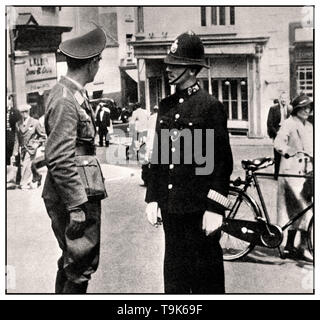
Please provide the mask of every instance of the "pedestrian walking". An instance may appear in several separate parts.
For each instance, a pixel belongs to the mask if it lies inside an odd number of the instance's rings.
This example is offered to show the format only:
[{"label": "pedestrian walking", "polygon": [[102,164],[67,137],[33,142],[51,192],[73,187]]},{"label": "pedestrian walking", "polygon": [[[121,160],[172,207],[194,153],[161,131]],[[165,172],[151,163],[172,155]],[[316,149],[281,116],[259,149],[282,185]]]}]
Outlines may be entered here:
[{"label": "pedestrian walking", "polygon": [[[229,180],[233,166],[232,155],[227,127],[227,118],[223,104],[200,87],[196,77],[202,67],[206,67],[204,56],[204,47],[199,37],[190,31],[179,35],[172,45],[169,53],[165,59],[168,74],[169,84],[176,86],[176,92],[160,102],[156,127],[155,146],[153,150],[146,196],[147,207],[146,212],[148,220],[151,224],[157,225],[158,217],[162,217],[165,236],[164,281],[165,293],[205,293],[218,294],[225,292],[222,250],[219,243],[220,234],[218,230],[221,226],[228,194]],[[212,163],[212,169],[205,173],[198,170],[204,165],[199,163],[199,154],[207,154],[207,163]],[[214,129],[214,138],[206,133]],[[163,138],[169,130],[170,134],[169,139]],[[186,145],[191,142],[191,148],[186,149]],[[197,138],[200,132],[201,139]]]},{"label": "pedestrian walking", "polygon": [[[313,170],[312,160],[302,153],[305,153],[313,157],[313,127],[311,123],[307,121],[311,110],[310,106],[311,102],[310,98],[305,95],[300,95],[294,99],[292,103],[293,108],[290,119],[285,120],[279,131],[275,140],[275,148],[282,156],[280,167],[280,174],[287,174],[304,175]],[[310,195],[306,197],[303,192],[306,181],[304,178],[279,177],[278,182],[277,215],[277,224],[282,225],[309,205]],[[298,258],[312,261],[312,257],[307,249],[308,236],[307,231],[308,223],[313,213],[309,210],[306,214],[295,222],[288,231],[287,241],[284,250],[285,255],[292,258]],[[297,250],[295,246],[295,239],[298,230],[301,236],[300,244]]]},{"label": "pedestrian walking", "polygon": [[105,146],[109,148],[109,143],[108,128],[109,130],[111,120],[110,115],[110,109],[108,108],[106,103],[100,103],[98,107],[99,109],[96,119],[96,123],[98,127],[99,137],[99,144],[102,148],[103,144],[103,141],[105,141]]},{"label": "pedestrian walking", "polygon": [[48,98],[45,117],[45,129],[48,137],[45,150],[45,155],[48,171],[42,195],[48,214],[51,219],[53,230],[63,254],[58,262],[55,292],[79,294],[86,293],[88,284],[92,274],[96,271],[99,263],[101,210],[101,200],[107,196],[99,163],[95,156],[95,144],[96,126],[93,111],[89,101],[85,85],[93,81],[99,69],[99,62],[106,43],[106,37],[104,31],[99,27],[82,36],[67,40],[59,45],[59,49],[66,58],[68,68],[66,76],[61,77],[60,81],[53,87]]},{"label": "pedestrian walking", "polygon": [[20,183],[19,187],[23,190],[27,190],[32,189],[36,187],[33,183],[37,182],[39,187],[41,183],[41,176],[38,172],[37,169],[32,167],[32,163],[35,158],[37,150],[45,137],[45,135],[38,120],[31,117],[30,112],[31,106],[28,104],[18,105],[18,110],[21,115],[21,119],[16,123],[15,142],[13,152],[13,163],[18,156],[20,160]]},{"label": "pedestrian walking", "polygon": [[[270,138],[274,140],[275,139],[280,128],[283,123],[290,115],[292,108],[288,103],[288,98],[286,92],[283,91],[280,95],[280,98],[274,100],[275,104],[270,107],[268,115],[267,124],[267,131]],[[280,164],[281,156],[274,147],[274,159],[275,163],[274,178],[276,180],[278,179]]]}]

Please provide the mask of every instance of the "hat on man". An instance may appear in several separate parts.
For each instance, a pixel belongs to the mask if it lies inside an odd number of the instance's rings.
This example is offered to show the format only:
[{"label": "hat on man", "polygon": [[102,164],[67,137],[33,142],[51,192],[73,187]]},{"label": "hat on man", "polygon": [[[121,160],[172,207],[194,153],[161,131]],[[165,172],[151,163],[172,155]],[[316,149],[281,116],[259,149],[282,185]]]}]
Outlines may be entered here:
[{"label": "hat on man", "polygon": [[167,64],[175,65],[192,66],[199,66],[209,68],[205,62],[204,47],[202,42],[200,38],[192,31],[188,31],[179,35],[173,43],[171,47],[170,51],[164,61]]},{"label": "hat on man", "polygon": [[92,58],[99,55],[105,49],[106,43],[106,35],[102,28],[97,28],[77,38],[70,39],[63,42],[59,45],[59,50],[65,55],[72,58],[77,59],[87,59]]},{"label": "hat on man", "polygon": [[19,112],[28,111],[32,108],[31,107],[29,104],[21,104],[20,106],[19,104],[17,108]]}]

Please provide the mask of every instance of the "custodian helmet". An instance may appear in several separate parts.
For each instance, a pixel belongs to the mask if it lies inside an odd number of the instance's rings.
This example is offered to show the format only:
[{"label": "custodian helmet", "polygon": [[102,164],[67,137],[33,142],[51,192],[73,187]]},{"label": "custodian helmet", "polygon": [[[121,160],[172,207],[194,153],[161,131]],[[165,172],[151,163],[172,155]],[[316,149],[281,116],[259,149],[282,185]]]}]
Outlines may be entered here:
[{"label": "custodian helmet", "polygon": [[188,31],[178,36],[171,46],[170,51],[164,61],[167,64],[187,66],[199,66],[208,68],[205,62],[204,51],[204,47],[200,38],[192,31]]}]

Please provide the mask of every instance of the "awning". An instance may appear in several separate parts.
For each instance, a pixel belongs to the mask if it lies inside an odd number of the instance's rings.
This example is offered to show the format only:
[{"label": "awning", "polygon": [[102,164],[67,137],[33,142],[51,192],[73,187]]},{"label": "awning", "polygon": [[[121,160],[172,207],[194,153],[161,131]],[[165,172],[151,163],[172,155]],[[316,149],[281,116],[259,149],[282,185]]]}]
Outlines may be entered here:
[{"label": "awning", "polygon": [[129,75],[129,77],[132,79],[136,82],[138,82],[138,76],[137,69],[128,69],[124,71]]}]

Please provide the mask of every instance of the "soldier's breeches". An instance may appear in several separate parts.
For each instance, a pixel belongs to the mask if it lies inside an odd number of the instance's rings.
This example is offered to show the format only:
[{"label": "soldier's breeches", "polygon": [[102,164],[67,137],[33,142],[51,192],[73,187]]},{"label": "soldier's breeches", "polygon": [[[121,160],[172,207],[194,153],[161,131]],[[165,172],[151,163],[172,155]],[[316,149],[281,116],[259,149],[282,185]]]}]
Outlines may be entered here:
[{"label": "soldier's breeches", "polygon": [[89,281],[92,273],[96,272],[99,262],[100,240],[101,210],[101,201],[89,202],[85,205],[86,219],[86,228],[82,237],[71,241],[66,235],[65,232],[69,222],[69,215],[64,206],[61,202],[50,201],[50,199],[44,199],[47,211],[52,223],[52,228],[62,251],[62,255],[58,262],[58,277],[56,285],[56,292],[58,287],[63,287],[63,278],[76,284],[81,284]]},{"label": "soldier's breeches", "polygon": [[165,235],[164,285],[165,287],[165,293],[175,293],[220,294],[225,292],[224,281],[224,272],[222,250],[219,243],[220,234],[207,237],[202,230],[202,222],[203,212],[190,213],[181,215],[177,215],[166,212],[162,212],[163,224]]}]

